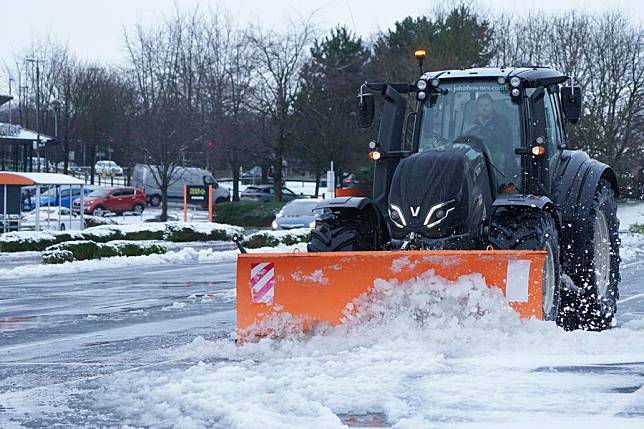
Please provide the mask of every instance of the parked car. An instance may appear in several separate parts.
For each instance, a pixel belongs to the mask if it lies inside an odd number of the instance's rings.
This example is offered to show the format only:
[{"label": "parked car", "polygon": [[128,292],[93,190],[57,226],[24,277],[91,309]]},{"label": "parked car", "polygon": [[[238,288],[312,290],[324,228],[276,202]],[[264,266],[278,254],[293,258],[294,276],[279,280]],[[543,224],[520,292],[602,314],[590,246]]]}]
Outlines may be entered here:
[{"label": "parked car", "polygon": [[[72,161],[68,161],[68,172],[69,172],[73,173],[82,172],[82,168],[76,164]],[[56,169],[59,173],[63,173],[64,171],[64,161],[62,161],[57,163],[56,168]]]},{"label": "parked car", "polygon": [[253,184],[261,178],[262,174],[262,170],[260,166],[255,166],[247,171],[242,173],[240,176],[241,182],[243,184]]},{"label": "parked car", "polygon": [[[273,185],[268,184],[266,185],[256,185],[248,186],[245,190],[240,193],[240,200],[245,201],[256,201],[263,202],[274,201],[275,198]],[[301,198],[306,198],[302,195],[298,195],[286,187],[282,187],[282,201],[290,201]]]},{"label": "parked car", "polygon": [[96,162],[95,167],[95,173],[98,175],[106,175],[110,176],[113,175],[119,176],[123,176],[123,170],[116,162],[107,160],[104,160]]},{"label": "parked car", "polygon": [[41,157],[31,157],[31,168],[33,172],[54,172],[54,166],[52,163]]},{"label": "parked car", "polygon": [[[70,197],[70,191],[69,187],[65,186],[58,190],[55,188],[50,188],[41,194],[40,205],[41,207],[50,206],[58,206],[60,197],[60,205],[64,207],[70,208],[72,207],[72,203],[76,198],[80,198],[80,187],[78,186],[72,187]],[[94,186],[89,185],[84,187],[84,195],[87,196],[92,192],[98,188]],[[34,210],[36,206],[36,196],[31,196],[30,201],[29,210]]]},{"label": "parked car", "polygon": [[315,228],[315,220],[313,210],[323,199],[296,199],[286,204],[277,214],[275,219],[272,223],[272,229],[289,229],[306,227],[311,228]]},{"label": "parked car", "polygon": [[[74,213],[67,207],[45,207],[39,209],[39,222],[41,230],[59,230],[61,231],[73,229],[81,230],[81,222],[78,214]],[[23,215],[20,226],[27,229],[35,229],[36,225],[36,210],[33,210]]]},{"label": "parked car", "polygon": [[[212,185],[213,189],[212,194],[212,199],[216,204],[230,200],[230,191],[215,180],[211,173],[204,169],[192,167],[176,167],[170,180],[170,184],[168,188],[168,199],[183,200],[185,185],[199,186]],[[157,167],[153,167],[152,171],[149,166],[142,164],[135,164],[131,179],[131,185],[135,187],[143,189],[148,199],[148,204],[155,207],[160,205],[162,198],[161,190],[155,178]]]},{"label": "parked car", "polygon": [[[146,206],[146,195],[142,190],[131,187],[114,187],[112,188],[99,188],[90,193],[84,201],[84,213],[96,216],[103,216],[109,212],[120,214],[126,212],[132,212],[139,215],[143,212]],[[80,212],[80,199],[75,199],[73,203],[73,211]]]}]

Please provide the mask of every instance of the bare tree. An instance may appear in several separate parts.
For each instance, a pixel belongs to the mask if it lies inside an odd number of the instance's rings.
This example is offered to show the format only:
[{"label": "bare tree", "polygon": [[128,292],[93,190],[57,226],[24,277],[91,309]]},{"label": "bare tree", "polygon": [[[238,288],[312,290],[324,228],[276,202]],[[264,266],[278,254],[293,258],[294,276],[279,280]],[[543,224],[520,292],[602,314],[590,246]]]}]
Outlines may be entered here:
[{"label": "bare tree", "polygon": [[175,181],[180,179],[177,168],[181,164],[189,162],[194,148],[201,137],[198,119],[199,84],[197,70],[200,66],[201,54],[196,35],[200,28],[196,15],[185,16],[178,13],[156,28],[147,29],[139,25],[133,35],[126,35],[126,44],[129,55],[130,65],[128,72],[132,77],[136,91],[137,114],[134,134],[141,147],[147,167],[162,193],[162,220],[167,220],[167,195],[168,187]]},{"label": "bare tree", "polygon": [[300,70],[306,58],[307,50],[314,36],[311,23],[307,21],[299,24],[291,23],[285,33],[277,33],[256,28],[249,30],[248,36],[251,44],[257,52],[256,63],[257,76],[259,83],[255,88],[254,94],[255,106],[258,113],[270,118],[271,130],[271,138],[269,146],[274,173],[274,189],[276,201],[281,201],[283,181],[283,167],[285,156],[294,144],[292,116],[293,107],[300,85]]}]

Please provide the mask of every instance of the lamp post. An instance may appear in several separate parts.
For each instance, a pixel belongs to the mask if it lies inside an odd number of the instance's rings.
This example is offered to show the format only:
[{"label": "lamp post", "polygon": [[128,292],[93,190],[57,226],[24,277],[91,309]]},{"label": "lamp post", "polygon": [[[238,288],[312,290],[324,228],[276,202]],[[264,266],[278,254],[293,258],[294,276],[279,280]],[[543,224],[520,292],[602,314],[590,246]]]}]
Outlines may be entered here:
[{"label": "lamp post", "polygon": [[35,64],[36,72],[36,120],[35,129],[37,134],[36,145],[37,167],[40,173],[41,167],[39,150],[40,146],[40,63],[45,61],[44,60],[35,58],[26,58],[25,61],[31,63]]},{"label": "lamp post", "polygon": [[[9,113],[8,111],[9,116],[8,118],[10,126],[12,123],[12,99],[10,99],[9,102]],[[14,81],[14,79],[10,77],[8,81],[9,81],[9,96],[12,96],[12,84]]]}]

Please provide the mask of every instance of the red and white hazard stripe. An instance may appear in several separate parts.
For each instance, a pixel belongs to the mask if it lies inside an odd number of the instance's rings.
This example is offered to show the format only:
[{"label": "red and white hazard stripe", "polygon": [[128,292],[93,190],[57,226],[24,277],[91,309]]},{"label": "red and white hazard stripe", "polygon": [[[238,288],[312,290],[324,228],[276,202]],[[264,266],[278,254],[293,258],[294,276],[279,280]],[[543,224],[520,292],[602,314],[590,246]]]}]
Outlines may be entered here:
[{"label": "red and white hazard stripe", "polygon": [[257,264],[252,264],[250,278],[251,300],[252,303],[256,303],[273,304],[275,281],[274,263],[259,263]]}]

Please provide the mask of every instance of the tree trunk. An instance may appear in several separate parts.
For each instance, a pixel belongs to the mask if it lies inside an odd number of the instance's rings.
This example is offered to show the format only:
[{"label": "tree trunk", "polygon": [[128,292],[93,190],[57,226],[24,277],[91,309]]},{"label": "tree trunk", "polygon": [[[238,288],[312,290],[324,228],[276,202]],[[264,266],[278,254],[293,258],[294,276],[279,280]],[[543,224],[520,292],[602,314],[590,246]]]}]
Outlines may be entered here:
[{"label": "tree trunk", "polygon": [[[160,188],[162,196],[162,206],[161,219],[159,219],[163,222],[167,222],[168,206],[168,197],[167,199],[168,191],[168,183],[164,183]],[[168,181],[163,181],[166,182]]]},{"label": "tree trunk", "polygon": [[240,166],[238,162],[232,162],[231,165],[233,176],[232,174],[233,182],[233,191],[232,200],[236,202],[239,201],[239,187],[240,175],[239,170],[240,172]]},{"label": "tree trunk", "polygon": [[314,197],[317,198],[318,198],[319,193],[320,183],[321,174],[319,170],[316,170],[315,177],[316,184],[315,187]]},{"label": "tree trunk", "polygon": [[276,153],[274,168],[274,186],[275,202],[282,202],[282,169],[283,155],[281,145],[278,145],[278,149]]}]

